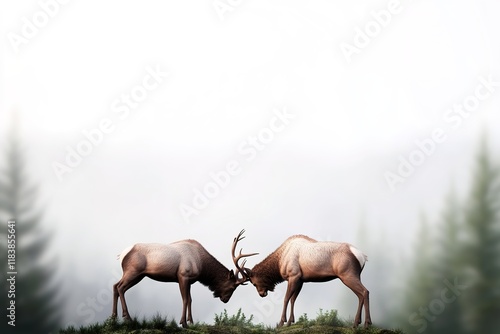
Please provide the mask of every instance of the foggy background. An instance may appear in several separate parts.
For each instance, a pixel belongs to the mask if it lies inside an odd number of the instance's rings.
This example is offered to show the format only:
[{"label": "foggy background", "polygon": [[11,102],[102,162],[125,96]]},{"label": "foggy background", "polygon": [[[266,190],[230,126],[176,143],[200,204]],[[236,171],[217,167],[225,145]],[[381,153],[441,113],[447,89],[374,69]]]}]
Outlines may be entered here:
[{"label": "foggy background", "polygon": [[[371,293],[372,318],[376,324],[391,324],[405,283],[402,278],[413,267],[410,258],[423,215],[432,232],[451,191],[462,201],[469,195],[482,138],[486,138],[494,164],[500,151],[500,25],[497,16],[500,5],[492,1],[351,1],[347,2],[307,1],[111,1],[67,1],[41,1],[2,2],[0,149],[8,153],[15,136],[25,163],[25,182],[38,188],[33,204],[42,211],[39,228],[51,236],[41,258],[31,258],[43,267],[52,263],[51,275],[62,307],[59,326],[88,324],[106,319],[111,313],[111,286],[122,274],[116,255],[135,242],[171,242],[188,238],[196,239],[227,268],[233,268],[230,252],[231,241],[243,227],[247,236],[239,245],[247,252],[261,253],[247,261],[250,268],[278,247],[288,236],[299,233],[321,240],[344,241],[355,244],[370,257],[361,278]],[[215,314],[227,309],[231,315],[240,308],[258,322],[273,325],[279,321],[286,282],[262,300],[252,286],[238,288],[229,303],[223,304],[198,282],[192,286],[194,320],[211,323]],[[181,300],[178,286],[145,279],[126,293],[130,313],[141,318],[159,313],[180,320]],[[297,317],[305,312],[312,317],[320,310],[338,309],[342,318],[354,318],[358,298],[338,280],[325,284],[305,284],[294,309]],[[203,208],[195,208],[196,196],[233,160],[240,169],[224,187],[218,186]],[[392,186],[387,175],[407,167],[411,155],[419,164]],[[429,143],[436,129],[441,129],[441,141],[429,145],[427,155],[417,143]],[[463,104],[470,110],[461,115],[452,109]],[[78,158],[67,158],[79,148],[86,153]],[[197,214],[181,214],[187,205],[196,209]],[[1,159],[2,170],[8,170],[8,159]],[[95,134],[104,122],[107,133]],[[94,145],[84,133],[95,133]],[[144,81],[155,88],[143,89]],[[132,96],[129,106],[123,100]]]}]

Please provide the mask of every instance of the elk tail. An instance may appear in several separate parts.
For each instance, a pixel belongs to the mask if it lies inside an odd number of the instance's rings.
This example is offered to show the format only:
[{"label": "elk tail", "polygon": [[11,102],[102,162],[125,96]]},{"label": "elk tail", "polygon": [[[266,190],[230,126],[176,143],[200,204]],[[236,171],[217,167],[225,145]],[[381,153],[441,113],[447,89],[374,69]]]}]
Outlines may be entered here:
[{"label": "elk tail", "polygon": [[367,255],[355,247],[351,245],[350,248],[350,249],[353,254],[357,259],[361,267],[362,270],[368,260],[368,259]]},{"label": "elk tail", "polygon": [[117,255],[117,259],[120,260],[120,265],[122,264],[123,260],[128,253],[132,250],[133,246],[130,246],[128,247],[121,252],[121,253]]}]

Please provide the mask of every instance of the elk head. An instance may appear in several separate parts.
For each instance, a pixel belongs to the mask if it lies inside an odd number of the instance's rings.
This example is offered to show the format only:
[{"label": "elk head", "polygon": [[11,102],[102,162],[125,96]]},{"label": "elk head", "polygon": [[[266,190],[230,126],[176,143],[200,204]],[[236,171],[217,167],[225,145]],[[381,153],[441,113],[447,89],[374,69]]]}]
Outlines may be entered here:
[{"label": "elk head", "polygon": [[[246,285],[250,278],[245,270],[247,270],[244,266],[246,262],[245,258],[241,264],[238,263],[240,259],[247,257],[252,256],[259,254],[260,253],[242,254],[242,250],[241,248],[237,257],[235,253],[236,247],[238,242],[246,237],[242,236],[245,231],[244,229],[240,231],[237,237],[234,238],[232,246],[232,256],[234,264],[235,264],[236,270],[235,274],[234,274],[237,285]],[[239,276],[241,273],[241,279]]]},{"label": "elk head", "polygon": [[[222,302],[227,303],[231,297],[236,288],[241,285],[245,285],[249,278],[244,270],[240,267],[239,263],[240,259],[258,254],[259,253],[244,254],[240,251],[238,256],[235,255],[235,252],[237,244],[240,240],[244,239],[243,234],[246,230],[242,230],[233,240],[231,254],[237,271],[230,270],[226,279],[218,282],[219,286],[214,293],[214,297],[218,297]],[[243,260],[242,265],[243,266],[247,260]]]}]

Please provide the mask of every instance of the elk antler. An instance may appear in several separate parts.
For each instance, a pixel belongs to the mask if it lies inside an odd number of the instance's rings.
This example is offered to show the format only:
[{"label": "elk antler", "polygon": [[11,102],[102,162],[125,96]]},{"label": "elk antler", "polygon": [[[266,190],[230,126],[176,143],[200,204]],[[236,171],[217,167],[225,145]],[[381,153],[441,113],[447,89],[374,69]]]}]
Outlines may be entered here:
[{"label": "elk antler", "polygon": [[[242,236],[245,231],[245,229],[241,230],[237,237],[234,238],[232,246],[232,254],[234,265],[235,263],[236,271],[235,276],[236,276],[238,284],[245,285],[249,278],[244,269],[243,269],[246,262],[246,259],[244,259],[241,265],[241,268],[238,262],[241,258],[257,255],[259,253],[243,254],[242,255],[242,250],[241,248],[238,256],[235,255],[235,253],[236,247],[238,242],[245,238],[245,237]],[[239,273],[241,273],[242,278],[238,278]]]}]

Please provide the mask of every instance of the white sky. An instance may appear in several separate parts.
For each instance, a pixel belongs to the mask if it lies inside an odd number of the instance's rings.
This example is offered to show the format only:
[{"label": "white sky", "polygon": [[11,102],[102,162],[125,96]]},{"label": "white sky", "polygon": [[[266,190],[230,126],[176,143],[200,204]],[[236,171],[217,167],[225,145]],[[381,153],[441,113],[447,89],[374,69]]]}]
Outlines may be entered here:
[{"label": "white sky", "polygon": [[[495,1],[399,1],[399,11],[371,42],[348,62],[342,53],[340,43],[352,44],[358,30],[376,22],[371,12],[386,9],[390,1],[285,1],[242,0],[221,20],[211,1],[68,1],[16,52],[8,36],[23,35],[24,24],[40,14],[42,1],[1,1],[2,59],[0,95],[0,132],[8,130],[12,110],[17,110],[21,123],[21,134],[28,151],[34,182],[40,181],[49,219],[55,229],[55,251],[62,255],[62,271],[71,266],[84,280],[93,281],[100,271],[118,267],[114,256],[131,243],[142,241],[169,242],[188,237],[197,239],[227,266],[231,265],[228,249],[233,236],[242,228],[247,228],[246,249],[267,254],[290,234],[303,233],[321,239],[353,241],[360,217],[364,215],[376,241],[388,230],[396,232],[402,245],[410,240],[420,209],[436,215],[453,181],[460,192],[465,191],[481,133],[487,129],[493,151],[500,149],[500,86],[456,128],[442,119],[447,109],[473,95],[481,77],[500,81],[500,4]],[[210,180],[210,173],[221,171],[231,160],[239,161],[242,172],[187,225],[179,211],[180,204],[192,204],[195,189],[202,189]],[[403,184],[391,192],[383,173],[397,170],[400,155],[407,157],[417,148],[414,141],[428,139],[435,128],[442,128],[448,137]],[[98,127],[102,119],[110,119],[116,127],[60,183],[52,168],[53,161],[64,163],[68,146],[75,149],[84,138],[82,131]],[[122,120],[112,109],[113,102],[143,82],[147,67],[168,72],[168,77]],[[275,109],[285,109],[295,116],[250,163],[238,151],[239,145],[269,125]],[[194,316],[210,322],[214,312],[225,307],[240,307],[237,301],[224,306],[205,293],[208,309],[198,309]],[[169,314],[178,314],[181,299],[175,286],[171,298],[178,301]],[[318,308],[315,303],[301,311],[314,313]],[[249,298],[257,298],[255,291],[248,291]]]}]

